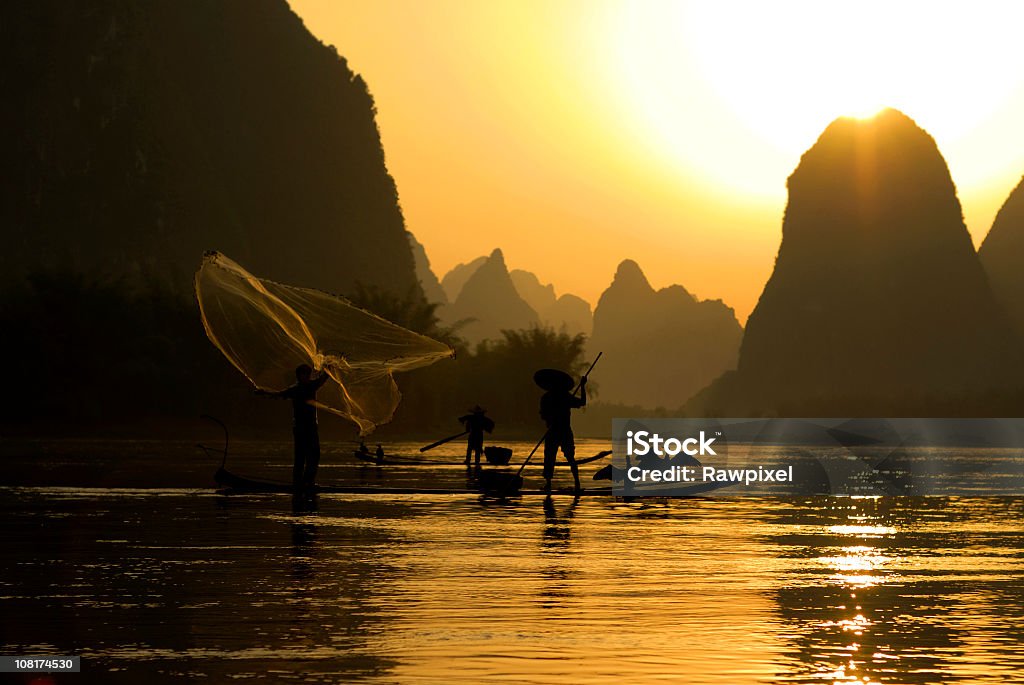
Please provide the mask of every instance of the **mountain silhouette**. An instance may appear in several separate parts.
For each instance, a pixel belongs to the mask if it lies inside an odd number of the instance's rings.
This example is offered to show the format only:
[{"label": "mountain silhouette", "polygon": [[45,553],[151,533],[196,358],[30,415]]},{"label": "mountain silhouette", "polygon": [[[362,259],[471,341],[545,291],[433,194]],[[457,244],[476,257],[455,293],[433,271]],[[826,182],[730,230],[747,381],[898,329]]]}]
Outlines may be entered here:
[{"label": "mountain silhouette", "polygon": [[592,327],[592,315],[589,303],[577,296],[567,293],[557,297],[553,284],[543,285],[533,272],[517,269],[510,272],[510,276],[520,296],[537,312],[542,324],[559,331],[563,330],[571,335],[579,334],[590,335]]},{"label": "mountain silhouette", "polygon": [[987,274],[994,294],[1015,327],[1019,340],[1024,340],[1024,178],[1010,195],[998,213],[991,229],[980,247],[978,254]]},{"label": "mountain silhouette", "polygon": [[414,259],[416,277],[428,302],[440,304],[444,304],[448,301],[445,292],[432,269],[424,247],[411,232],[407,232]]},{"label": "mountain silhouette", "polygon": [[449,302],[454,302],[459,296],[464,285],[475,272],[487,261],[488,257],[485,255],[477,258],[465,264],[460,263],[451,269],[441,280],[441,285],[446,295]]},{"label": "mountain silhouette", "polygon": [[41,268],[169,275],[186,288],[204,250],[219,249],[260,276],[347,293],[357,281],[404,294],[418,282],[394,183],[385,166],[372,98],[365,83],[334,50],[315,39],[284,0],[154,1],[141,3],[40,1],[0,4],[0,58],[6,102],[0,121],[6,132],[0,221],[6,227],[0,269],[13,276]]},{"label": "mountain silhouette", "polygon": [[678,408],[696,392],[727,370],[735,368],[742,331],[732,309],[718,300],[700,301],[681,286],[675,285],[655,291],[637,263],[626,259],[619,265],[611,285],[602,295],[594,312],[593,335],[588,347],[592,356],[602,350],[604,354],[599,380],[601,401],[649,407]]},{"label": "mountain silhouette", "polygon": [[[516,268],[508,274],[519,297],[528,304],[535,313],[540,324],[571,335],[580,334],[589,335],[592,328],[592,315],[589,303],[577,296],[567,293],[557,296],[553,284],[542,284],[534,273]],[[458,264],[442,278],[441,284],[450,302],[454,302],[459,296],[468,280],[488,261],[488,257],[482,256],[464,264]]]},{"label": "mountain silhouette", "polygon": [[523,329],[539,325],[538,315],[519,295],[509,275],[501,249],[495,249],[469,277],[459,291],[457,299],[439,312],[443,320],[450,323],[473,319],[458,331],[469,343],[474,344],[486,339],[499,339],[503,329]]},{"label": "mountain silhouette", "polygon": [[746,325],[737,373],[724,376],[690,404],[694,410],[728,415],[775,414],[786,416],[925,416],[985,412],[997,395],[1011,390],[1019,368],[1008,324],[997,306],[963,220],[961,208],[945,162],[932,138],[903,113],[888,109],[870,120],[843,118],[834,121],[804,155],[788,181],[789,197],[775,269]]}]

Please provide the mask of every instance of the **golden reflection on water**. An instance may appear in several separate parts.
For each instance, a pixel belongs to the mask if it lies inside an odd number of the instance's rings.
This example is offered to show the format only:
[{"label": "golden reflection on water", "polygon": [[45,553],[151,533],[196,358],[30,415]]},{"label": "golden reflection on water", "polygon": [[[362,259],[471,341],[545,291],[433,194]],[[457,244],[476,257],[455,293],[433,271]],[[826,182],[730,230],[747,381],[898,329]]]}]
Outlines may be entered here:
[{"label": "golden reflection on water", "polygon": [[410,518],[381,522],[389,537],[416,543],[396,545],[388,562],[393,581],[386,594],[372,599],[378,613],[389,617],[369,639],[367,650],[396,659],[392,674],[398,682],[476,682],[502,676],[526,682],[621,682],[624,676],[642,681],[676,677],[707,682],[749,682],[770,677],[771,668],[759,658],[776,650],[762,627],[772,614],[770,598],[751,590],[744,576],[753,572],[749,530],[734,528],[714,541],[701,532],[699,520],[673,503],[643,504],[576,502],[565,496],[542,501],[487,505],[485,519],[472,514],[461,503],[456,514],[444,505]]},{"label": "golden reflection on water", "polygon": [[311,502],[275,496],[222,498],[185,491],[49,491],[45,489],[3,492],[0,520],[5,534],[0,610],[17,621],[18,629],[0,632],[4,654],[36,647],[81,654],[95,665],[156,683],[181,680],[283,682],[478,683],[483,681],[572,684],[685,682],[701,685],[877,683],[884,684],[1024,682],[1024,501],[1015,499],[894,498],[718,499],[618,501],[607,498],[536,497],[497,503],[473,497],[323,495]]},{"label": "golden reflection on water", "polygon": [[863,606],[857,602],[857,592],[864,592],[877,585],[886,581],[887,575],[881,572],[887,564],[893,561],[893,557],[880,553],[876,547],[862,542],[896,535],[895,527],[870,523],[870,517],[858,514],[855,509],[847,516],[854,523],[829,525],[827,531],[839,541],[860,542],[839,547],[839,555],[818,557],[818,562],[833,571],[830,581],[850,589],[850,602],[835,607],[838,611],[846,613],[846,617],[819,622],[821,632],[827,634],[839,631],[839,642],[850,641],[832,654],[836,663],[833,670],[824,665],[821,674],[823,680],[831,679],[836,685],[853,682],[868,685],[879,685],[880,681],[874,679],[869,665],[884,664],[899,657],[882,651],[874,651],[869,655],[863,650],[859,639],[873,627],[873,622],[865,616]]},{"label": "golden reflection on water", "polygon": [[[780,588],[777,593],[782,615],[795,630],[800,655],[787,677],[796,681],[850,683],[1020,682],[1019,669],[1008,678],[1002,663],[1007,661],[1006,647],[1018,645],[1021,633],[1016,621],[999,615],[1005,612],[1019,618],[1022,612],[1020,502],[1015,500],[873,499],[831,501],[822,513],[839,521],[819,527],[802,526],[806,544],[802,552],[813,551],[819,582]],[[999,641],[982,641],[1000,653],[990,668],[977,656],[977,629],[986,623],[999,625],[1003,633]],[[1013,597],[1009,606],[994,604],[988,590],[992,583]],[[1021,657],[1014,651],[1011,659],[1020,667]],[[970,677],[963,676],[964,664],[969,664]]]}]

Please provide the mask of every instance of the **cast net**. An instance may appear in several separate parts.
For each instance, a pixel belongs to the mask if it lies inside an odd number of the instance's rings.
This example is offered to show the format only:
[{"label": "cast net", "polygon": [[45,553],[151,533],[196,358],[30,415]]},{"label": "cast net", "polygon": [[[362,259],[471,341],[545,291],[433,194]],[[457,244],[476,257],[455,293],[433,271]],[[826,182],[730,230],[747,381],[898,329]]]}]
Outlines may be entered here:
[{"label": "cast net", "polygon": [[319,391],[315,406],[354,421],[364,436],[392,418],[401,398],[392,373],[422,367],[455,354],[451,347],[387,321],[360,308],[344,298],[316,290],[290,286],[255,277],[225,255],[207,252],[195,277],[195,290],[204,327],[211,342],[257,387],[271,391],[283,390],[295,381],[294,369],[304,363],[327,372],[331,378]]}]

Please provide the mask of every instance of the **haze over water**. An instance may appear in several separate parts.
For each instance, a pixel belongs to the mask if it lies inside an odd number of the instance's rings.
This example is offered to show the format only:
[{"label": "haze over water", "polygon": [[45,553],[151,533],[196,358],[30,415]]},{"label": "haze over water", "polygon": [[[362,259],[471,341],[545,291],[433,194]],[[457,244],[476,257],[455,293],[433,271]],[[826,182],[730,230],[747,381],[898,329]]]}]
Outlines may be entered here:
[{"label": "haze over water", "polygon": [[[188,457],[186,445],[54,443],[21,448],[38,468],[3,491],[2,653],[79,653],[87,682],[172,682],[184,675],[217,683],[236,678],[266,682],[528,682],[827,683],[1024,682],[1020,645],[1024,621],[1024,502],[1005,498],[742,498],[623,502],[609,498],[529,497],[507,502],[482,501],[478,496],[392,496],[320,495],[313,512],[279,495],[221,497],[192,481],[213,470],[207,459]],[[335,452],[323,473],[322,482],[456,483],[464,472],[456,465],[394,471],[354,465]],[[244,445],[228,465],[245,474],[285,474],[289,466],[276,445]],[[63,488],[60,473],[74,473],[91,453],[107,455],[105,487]],[[185,487],[144,488],[146,465],[159,462]],[[600,443],[584,443],[581,456],[600,449]]]}]

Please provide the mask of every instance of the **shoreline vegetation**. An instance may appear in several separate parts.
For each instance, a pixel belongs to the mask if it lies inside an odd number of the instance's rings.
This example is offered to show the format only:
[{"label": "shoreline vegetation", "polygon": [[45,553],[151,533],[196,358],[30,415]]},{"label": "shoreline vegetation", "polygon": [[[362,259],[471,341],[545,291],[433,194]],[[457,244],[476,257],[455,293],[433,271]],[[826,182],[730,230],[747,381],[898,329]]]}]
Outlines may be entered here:
[{"label": "shoreline vegetation", "polygon": [[[0,291],[0,325],[7,332],[0,340],[0,351],[6,358],[26,361],[12,366],[10,382],[21,390],[15,403],[8,397],[0,428],[7,437],[174,437],[209,433],[201,414],[218,416],[239,436],[272,439],[288,434],[290,417],[280,406],[253,398],[252,387],[206,339],[192,298],[158,278],[88,277],[67,269],[36,273]],[[433,306],[414,290],[400,298],[377,288],[359,285],[349,297],[355,304],[401,325],[456,347],[458,363],[447,359],[429,368],[395,376],[404,397],[393,420],[372,435],[379,439],[430,438],[459,426],[456,419],[468,405],[483,404],[498,423],[498,436],[509,439],[533,437],[544,426],[536,412],[540,394],[533,384],[532,373],[539,365],[567,369],[577,375],[585,369],[585,336],[558,333],[548,327],[504,332],[501,340],[467,345],[452,328],[441,327]],[[580,421],[580,436],[607,437],[610,420],[627,408],[597,402]],[[320,426],[326,440],[356,440],[355,424],[323,415]]]}]

